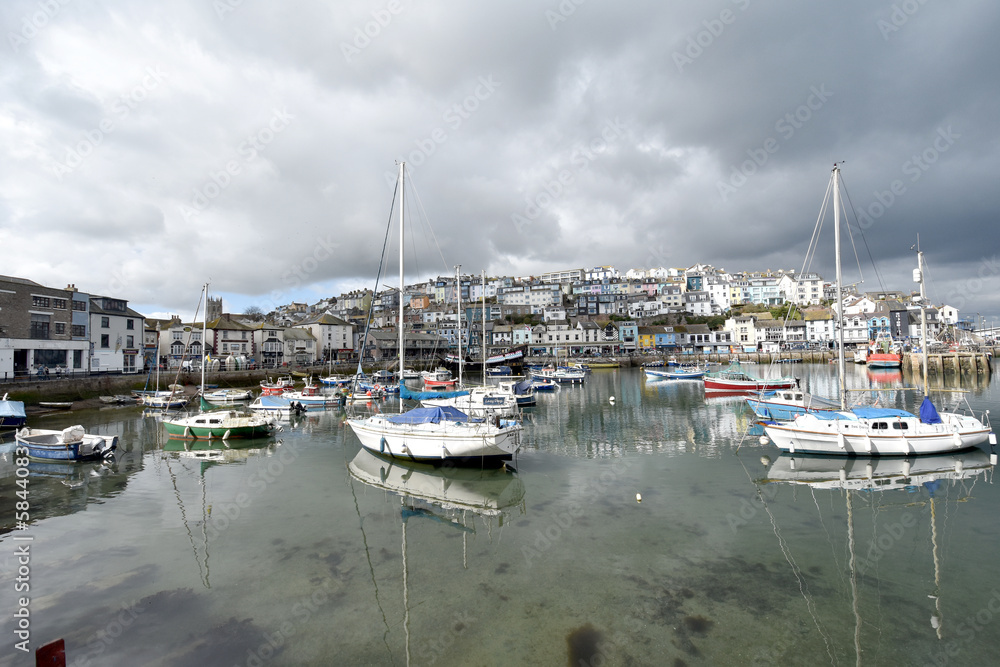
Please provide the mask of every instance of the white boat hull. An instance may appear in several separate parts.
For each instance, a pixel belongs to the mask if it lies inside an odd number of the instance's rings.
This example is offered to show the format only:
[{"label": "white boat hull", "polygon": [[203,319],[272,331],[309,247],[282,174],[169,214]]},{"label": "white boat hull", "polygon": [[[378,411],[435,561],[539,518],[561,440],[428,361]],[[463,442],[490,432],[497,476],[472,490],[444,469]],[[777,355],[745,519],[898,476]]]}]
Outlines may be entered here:
[{"label": "white boat hull", "polygon": [[371,451],[400,458],[431,461],[436,460],[496,457],[510,458],[519,448],[522,427],[515,422],[501,422],[500,428],[489,422],[447,422],[419,424],[399,424],[389,421],[386,415],[375,415],[364,419],[349,419],[348,423],[365,448]]},{"label": "white boat hull", "polygon": [[[991,430],[974,418],[955,414],[942,414],[943,424],[923,424],[915,417],[897,419],[867,419],[847,420],[819,419],[813,413],[797,416],[793,421],[766,425],[765,432],[775,445],[784,452],[869,456],[929,454],[954,452],[973,447],[986,441]],[[873,428],[875,423],[887,423],[891,428]],[[905,424],[906,428],[895,428],[896,423]]]}]

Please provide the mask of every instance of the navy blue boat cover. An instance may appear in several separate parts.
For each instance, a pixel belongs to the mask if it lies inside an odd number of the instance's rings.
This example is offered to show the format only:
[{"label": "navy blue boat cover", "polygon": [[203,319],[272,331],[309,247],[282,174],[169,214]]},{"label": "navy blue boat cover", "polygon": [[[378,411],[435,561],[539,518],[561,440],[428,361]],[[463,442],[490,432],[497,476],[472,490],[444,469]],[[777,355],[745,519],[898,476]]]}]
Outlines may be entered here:
[{"label": "navy blue boat cover", "polygon": [[936,409],[929,398],[925,396],[919,410],[921,422],[929,424],[934,424],[943,423]]},{"label": "navy blue boat cover", "polygon": [[427,408],[415,408],[404,413],[387,417],[387,420],[399,424],[408,424],[437,423],[444,421],[466,422],[470,420],[467,414],[453,407],[429,407]]}]

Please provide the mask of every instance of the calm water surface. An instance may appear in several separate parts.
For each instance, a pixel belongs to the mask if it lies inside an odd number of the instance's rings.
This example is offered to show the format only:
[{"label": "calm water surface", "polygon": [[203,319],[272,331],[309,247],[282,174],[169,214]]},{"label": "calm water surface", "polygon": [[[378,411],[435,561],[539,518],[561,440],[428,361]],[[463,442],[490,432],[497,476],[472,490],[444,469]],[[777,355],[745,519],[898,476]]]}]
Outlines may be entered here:
[{"label": "calm water surface", "polygon": [[[2,598],[14,611],[15,535],[31,535],[30,598],[32,648],[62,636],[71,665],[901,665],[993,665],[1000,650],[1000,575],[994,561],[1000,547],[1000,493],[984,451],[916,461],[905,472],[900,461],[790,459],[746,432],[751,423],[740,398],[705,398],[700,382],[647,381],[639,369],[595,370],[585,384],[542,395],[525,420],[526,445],[516,460],[517,474],[402,466],[365,454],[337,411],[297,419],[274,438],[225,449],[185,449],[184,442],[166,439],[162,424],[133,408],[113,408],[33,421],[36,426],[54,428],[81,422],[91,431],[122,436],[118,464],[30,464],[31,526],[13,533],[16,480],[9,439],[0,462]],[[777,368],[799,377],[817,394],[835,393],[835,369],[824,364]],[[965,378],[974,409],[998,408],[997,380]],[[914,386],[912,377],[870,376],[864,367],[849,367],[851,387]],[[0,665],[34,664],[15,649],[11,614],[4,612]],[[918,393],[880,393],[882,403],[914,408]]]}]

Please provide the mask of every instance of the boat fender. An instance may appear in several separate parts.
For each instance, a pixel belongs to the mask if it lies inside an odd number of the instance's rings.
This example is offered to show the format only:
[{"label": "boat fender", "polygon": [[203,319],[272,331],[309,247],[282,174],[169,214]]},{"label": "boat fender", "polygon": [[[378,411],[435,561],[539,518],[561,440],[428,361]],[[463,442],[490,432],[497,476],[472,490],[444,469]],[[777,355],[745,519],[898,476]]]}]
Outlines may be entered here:
[{"label": "boat fender", "polygon": [[231,431],[230,429],[227,429],[224,434],[223,436],[223,440],[227,440],[229,438]]},{"label": "boat fender", "polygon": [[384,453],[385,451],[386,443],[385,436],[381,437],[379,445],[380,445],[380,453]]},{"label": "boat fender", "polygon": [[189,426],[185,426],[185,428],[183,434],[184,437],[190,437],[191,431]]}]

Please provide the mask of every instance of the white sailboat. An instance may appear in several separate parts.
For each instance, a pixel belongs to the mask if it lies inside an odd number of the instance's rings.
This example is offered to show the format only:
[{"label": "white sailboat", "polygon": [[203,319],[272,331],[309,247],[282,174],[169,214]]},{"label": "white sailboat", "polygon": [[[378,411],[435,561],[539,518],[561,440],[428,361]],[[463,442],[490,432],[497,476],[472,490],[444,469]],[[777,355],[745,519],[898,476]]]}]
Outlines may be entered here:
[{"label": "white sailboat", "polygon": [[[491,419],[477,419],[453,407],[430,407],[414,409],[397,415],[377,414],[366,417],[349,418],[347,422],[364,447],[371,451],[394,457],[412,460],[508,460],[520,448],[522,427],[518,421],[495,417]],[[399,164],[399,193],[400,197],[399,218],[400,233],[399,242],[399,293],[404,295],[404,220],[405,162]],[[405,368],[405,347],[403,310],[401,298],[399,312],[399,369]],[[401,406],[405,396],[401,380]]]},{"label": "white sailboat", "polygon": [[[903,410],[865,407],[846,408],[843,306],[837,307],[838,355],[840,409],[807,413],[796,416],[793,420],[765,425],[765,433],[777,447],[786,452],[868,456],[948,453],[976,446],[993,437],[989,425],[972,415],[957,413],[938,413],[927,396],[925,378],[925,397],[919,416]],[[839,166],[834,165],[824,204],[833,197],[838,302],[843,295],[840,253],[840,217]]]}]

